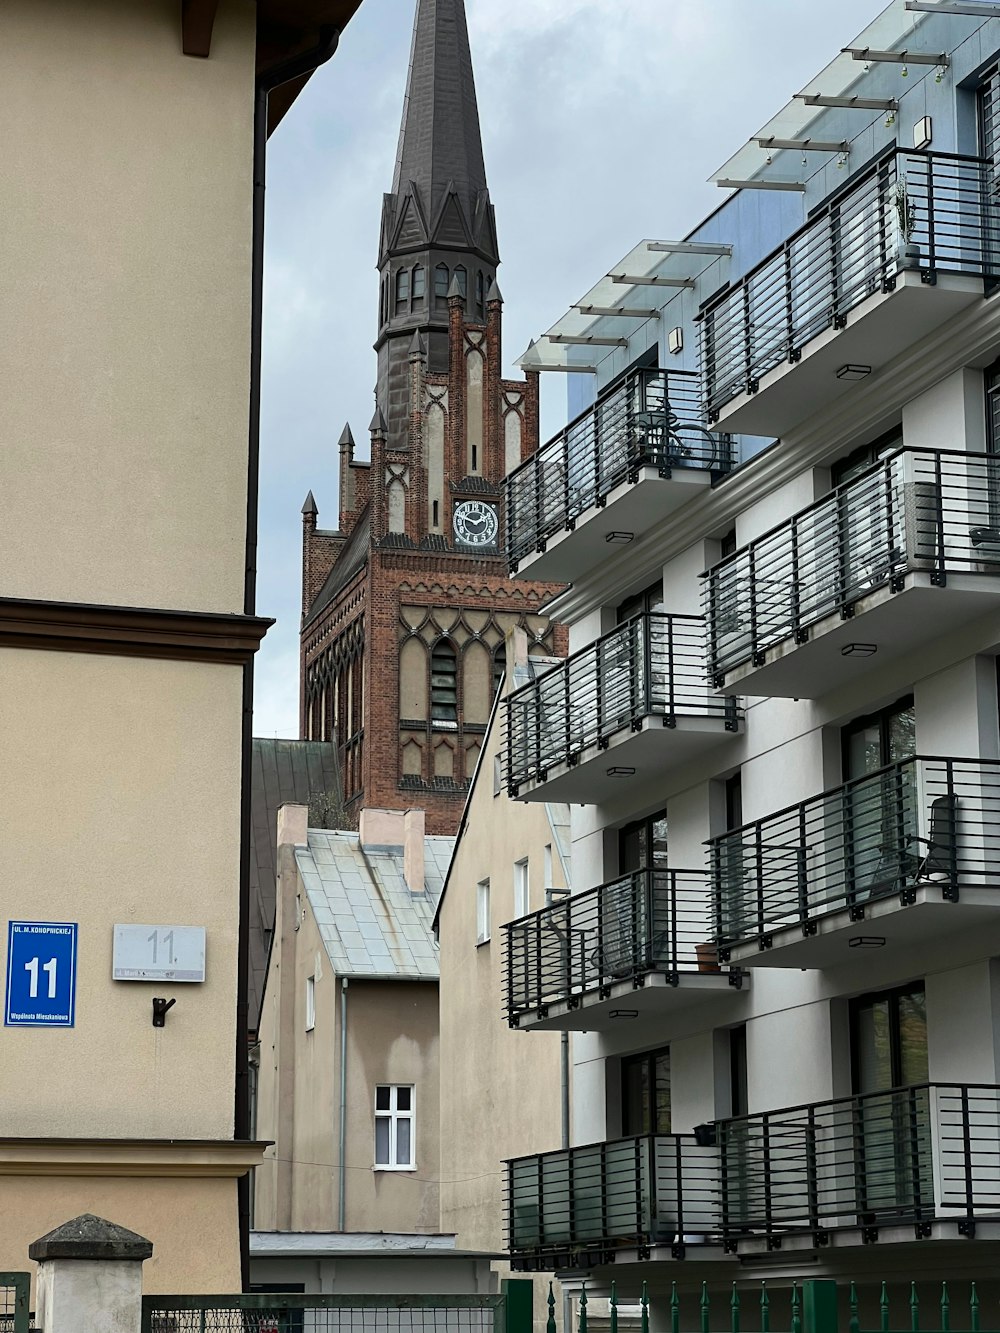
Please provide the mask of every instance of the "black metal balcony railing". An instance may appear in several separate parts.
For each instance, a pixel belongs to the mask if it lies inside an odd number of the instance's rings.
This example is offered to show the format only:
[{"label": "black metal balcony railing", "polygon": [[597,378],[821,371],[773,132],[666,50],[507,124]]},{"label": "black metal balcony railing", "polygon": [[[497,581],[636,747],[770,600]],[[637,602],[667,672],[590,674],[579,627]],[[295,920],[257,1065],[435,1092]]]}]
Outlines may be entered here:
[{"label": "black metal balcony railing", "polygon": [[1000,760],[917,757],[901,761],[754,822],[710,842],[716,909],[716,937],[723,960],[735,945],[754,943],[767,948],[776,930],[800,926],[803,935],[815,934],[817,920],[845,909],[853,919],[862,919],[868,903],[896,896],[904,903],[912,902],[919,887],[932,888],[948,901],[958,901],[963,888],[996,888],[1000,908]]},{"label": "black metal balcony railing", "polygon": [[574,654],[535,681],[511,694],[506,701],[505,767],[507,787],[514,798],[525,781],[544,781],[551,765],[576,762],[581,751],[592,745],[606,746],[611,736],[625,729],[638,730],[645,718],[660,717],[665,727],[674,727],[680,717],[715,719],[734,732],[742,715],[734,698],[721,698],[713,692],[706,669],[705,622],[702,617],[647,613],[638,616]]},{"label": "black metal balcony railing", "polygon": [[719,972],[714,936],[713,899],[706,871],[648,868],[630,873],[602,886],[566,898],[506,926],[506,1009],[508,1022],[514,1027],[525,1014],[544,1014],[550,1004],[564,1002],[577,1007],[582,996],[595,991],[606,996],[615,980],[639,981],[649,973],[662,973],[671,985],[678,984],[681,973]]},{"label": "black metal balcony railing", "polygon": [[764,1237],[776,1249],[784,1235],[810,1232],[818,1246],[835,1230],[860,1229],[864,1243],[878,1241],[880,1228],[912,1224],[918,1237],[929,1235],[933,1219],[957,1222],[959,1234],[972,1238],[979,1218],[1000,1214],[1000,1086],[921,1084],[720,1121],[698,1135],[649,1135],[515,1159],[507,1164],[507,1243],[518,1267],[563,1266],[610,1261],[615,1250],[670,1244],[679,1258],[689,1245],[720,1244],[735,1251],[742,1240]]},{"label": "black metal balcony railing", "polygon": [[613,489],[630,478],[635,479],[641,467],[656,467],[665,478],[678,468],[724,473],[734,465],[732,442],[728,436],[711,433],[705,420],[700,383],[696,374],[653,369],[634,372],[599,396],[597,402],[510,474],[505,481],[507,555],[513,572],[526,556],[545,549],[546,540],[557,532],[573,528],[577,517],[593,505],[601,505]]},{"label": "black metal balcony railing", "polygon": [[763,376],[783,362],[796,362],[809,341],[830,327],[843,327],[847,314],[875,292],[891,291],[902,268],[919,268],[929,283],[941,272],[993,277],[1000,267],[1000,217],[992,162],[976,157],[894,150],[856,178],[771,255],[705,307],[701,317],[700,358],[709,419],[715,421],[724,405],[744,392],[755,392]]},{"label": "black metal balcony railing", "polygon": [[876,1241],[880,1225],[913,1224],[918,1237],[928,1235],[933,1218],[955,1220],[962,1235],[974,1235],[976,1214],[1000,1211],[1000,1087],[923,1084],[727,1120],[718,1124],[721,1189],[721,1228],[728,1248],[735,1248],[741,1236],[760,1232],[776,1243],[783,1233],[812,1232],[818,1245],[830,1230],[859,1226],[866,1241]]},{"label": "black metal balcony railing", "polygon": [[717,684],[723,684],[727,673],[746,664],[764,665],[766,651],[785,641],[806,642],[809,628],[833,613],[850,618],[857,602],[880,586],[900,590],[908,573],[925,572],[933,583],[944,586],[950,573],[1000,576],[1000,456],[954,451],[920,451],[901,449],[885,457],[859,478],[845,483],[706,572],[705,606],[709,632],[709,672]]},{"label": "black metal balcony railing", "polygon": [[683,1256],[686,1243],[718,1239],[720,1222],[717,1150],[699,1146],[693,1135],[652,1135],[635,1137],[515,1159],[508,1163],[506,1209],[508,1249],[515,1255],[549,1256],[553,1266],[570,1266],[582,1250],[599,1261],[621,1248],[638,1248],[641,1254],[654,1244],[670,1244],[678,1258]]}]

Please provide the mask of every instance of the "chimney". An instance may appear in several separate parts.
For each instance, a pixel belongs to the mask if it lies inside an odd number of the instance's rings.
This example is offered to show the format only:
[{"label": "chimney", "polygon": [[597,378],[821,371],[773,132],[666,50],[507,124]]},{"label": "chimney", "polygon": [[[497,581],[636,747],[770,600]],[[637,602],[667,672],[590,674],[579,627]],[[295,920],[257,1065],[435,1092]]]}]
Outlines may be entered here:
[{"label": "chimney", "polygon": [[279,807],[277,823],[277,846],[305,847],[308,843],[308,806],[288,803]]},{"label": "chimney", "polygon": [[404,879],[411,893],[423,893],[425,889],[425,812],[421,809],[411,809],[406,812],[404,818]]},{"label": "chimney", "polygon": [[363,849],[401,849],[405,844],[405,817],[403,812],[366,807],[360,812],[359,823],[359,842]]}]

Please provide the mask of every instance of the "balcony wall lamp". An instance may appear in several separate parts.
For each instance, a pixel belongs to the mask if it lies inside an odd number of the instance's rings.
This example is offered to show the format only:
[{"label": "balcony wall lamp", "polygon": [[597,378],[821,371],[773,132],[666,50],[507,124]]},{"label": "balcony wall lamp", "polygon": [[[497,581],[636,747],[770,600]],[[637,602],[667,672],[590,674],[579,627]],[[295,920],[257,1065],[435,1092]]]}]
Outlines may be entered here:
[{"label": "balcony wall lamp", "polygon": [[634,776],[636,772],[635,767],[621,766],[616,766],[606,769],[607,776],[611,777],[626,776]]},{"label": "balcony wall lamp", "polygon": [[638,1018],[638,1011],[633,1009],[618,1009],[610,1011],[609,1019],[634,1019]]},{"label": "balcony wall lamp", "polygon": [[850,939],[848,943],[850,948],[880,948],[885,946],[886,942],[885,937],[871,936],[858,936]]},{"label": "balcony wall lamp", "polygon": [[634,539],[634,533],[623,531],[611,531],[606,535],[605,540],[607,544],[630,544]]},{"label": "balcony wall lamp", "polygon": [[837,368],[836,375],[838,379],[852,382],[862,380],[872,373],[872,367],[868,365],[853,364],[849,363]]},{"label": "balcony wall lamp", "polygon": [[877,645],[872,643],[850,643],[842,647],[841,652],[842,656],[849,657],[857,656],[862,657],[869,657],[873,656],[877,653],[878,649]]}]

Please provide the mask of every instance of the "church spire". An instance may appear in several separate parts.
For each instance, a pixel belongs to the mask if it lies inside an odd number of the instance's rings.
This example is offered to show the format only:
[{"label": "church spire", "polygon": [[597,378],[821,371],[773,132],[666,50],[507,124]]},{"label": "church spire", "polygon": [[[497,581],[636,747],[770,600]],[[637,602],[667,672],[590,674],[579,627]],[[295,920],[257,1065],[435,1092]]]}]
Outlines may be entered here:
[{"label": "church spire", "polygon": [[472,204],[487,187],[477,102],[464,0],[418,0],[407,84],[392,190],[397,196],[411,182],[416,185],[430,217],[437,216],[448,190],[453,189],[465,203]]},{"label": "church spire", "polygon": [[456,288],[463,299],[463,320],[486,326],[486,293],[494,282],[499,259],[494,212],[487,185],[473,68],[464,0],[417,0],[410,60],[392,190],[384,196],[378,266],[380,270],[377,401],[384,414],[390,451],[406,448],[411,413],[409,357],[415,331],[423,337],[429,374],[446,374],[449,368],[449,299]]}]

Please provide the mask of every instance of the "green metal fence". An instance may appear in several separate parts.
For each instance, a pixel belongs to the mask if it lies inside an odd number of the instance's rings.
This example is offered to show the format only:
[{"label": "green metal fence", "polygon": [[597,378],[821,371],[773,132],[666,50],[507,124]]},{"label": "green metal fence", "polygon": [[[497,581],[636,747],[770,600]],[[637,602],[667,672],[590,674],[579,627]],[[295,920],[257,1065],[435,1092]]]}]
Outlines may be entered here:
[{"label": "green metal fence", "polygon": [[30,1322],[29,1304],[30,1296],[30,1277],[28,1273],[0,1271],[0,1333],[28,1333]]},{"label": "green metal fence", "polygon": [[481,1296],[342,1296],[311,1294],[256,1293],[216,1296],[149,1296],[143,1298],[142,1333],[532,1333],[532,1283],[524,1280],[505,1280],[500,1294]]},{"label": "green metal fence", "polygon": [[[668,1317],[661,1310],[653,1325],[658,1333],[666,1333],[665,1324],[668,1318],[670,1333],[768,1333],[884,1333],[997,1333],[996,1320],[991,1330],[983,1322],[977,1283],[953,1284],[954,1298],[947,1282],[942,1282],[933,1302],[921,1297],[916,1282],[909,1284],[908,1299],[891,1301],[887,1282],[878,1284],[877,1328],[870,1325],[875,1303],[870,1299],[863,1304],[856,1284],[827,1279],[802,1281],[770,1292],[763,1280],[757,1290],[740,1290],[734,1281],[730,1292],[710,1294],[708,1283],[703,1284],[699,1295],[679,1293],[677,1282],[671,1285]],[[651,1333],[650,1296],[644,1282],[639,1302],[641,1333]],[[611,1333],[619,1333],[620,1306],[616,1284],[612,1282],[608,1316]],[[588,1333],[589,1300],[585,1283],[579,1301],[578,1333]],[[546,1333],[557,1333],[554,1296],[550,1285],[548,1301],[549,1311]],[[866,1295],[874,1290],[868,1282]]]}]

